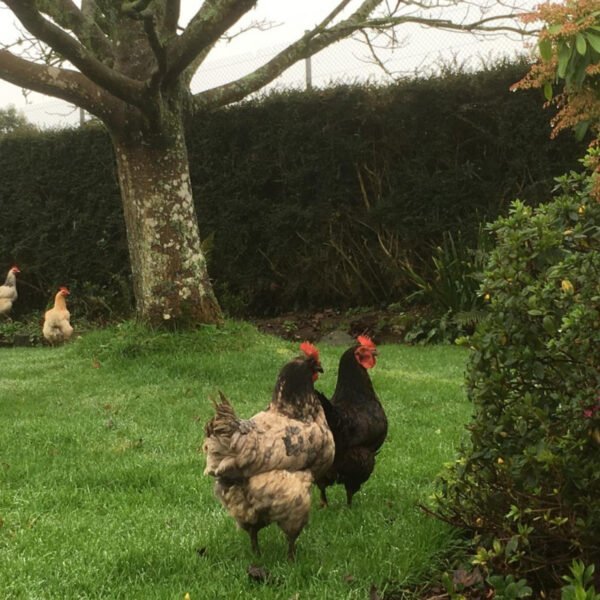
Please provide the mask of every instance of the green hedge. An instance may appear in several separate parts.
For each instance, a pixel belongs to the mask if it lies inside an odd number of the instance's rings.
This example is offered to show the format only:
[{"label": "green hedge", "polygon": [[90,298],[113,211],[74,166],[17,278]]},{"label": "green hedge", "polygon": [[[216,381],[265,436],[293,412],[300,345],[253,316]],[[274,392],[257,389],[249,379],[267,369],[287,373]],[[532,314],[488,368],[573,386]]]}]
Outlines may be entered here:
[{"label": "green hedge", "polygon": [[[373,305],[401,300],[409,285],[402,265],[420,266],[445,231],[462,231],[464,240],[474,236],[480,222],[501,215],[516,196],[533,205],[547,198],[556,176],[574,167],[584,147],[567,135],[553,142],[549,137],[548,115],[537,92],[510,93],[507,89],[527,71],[526,64],[506,64],[474,74],[454,73],[438,78],[404,81],[389,87],[345,86],[311,92],[283,92],[197,117],[189,125],[188,143],[193,184],[202,235],[207,241],[210,270],[221,302],[233,314],[255,314],[330,306]],[[126,243],[109,139],[101,128],[92,126],[79,130],[0,138],[0,209],[6,220],[0,235],[0,254],[7,269],[14,260],[22,267],[20,311],[43,305],[55,284],[71,284],[90,310],[101,310],[104,302],[119,311],[130,305]]]},{"label": "green hedge", "polygon": [[13,135],[0,138],[0,211],[4,216],[0,237],[1,270],[8,269],[14,261],[22,271],[18,282],[19,298],[13,312],[18,315],[33,309],[43,309],[54,295],[56,286],[66,285],[73,289],[78,303],[84,302],[88,313],[98,310],[110,315],[109,306],[126,310],[130,303],[128,258],[123,217],[110,140],[102,128],[92,128]]}]

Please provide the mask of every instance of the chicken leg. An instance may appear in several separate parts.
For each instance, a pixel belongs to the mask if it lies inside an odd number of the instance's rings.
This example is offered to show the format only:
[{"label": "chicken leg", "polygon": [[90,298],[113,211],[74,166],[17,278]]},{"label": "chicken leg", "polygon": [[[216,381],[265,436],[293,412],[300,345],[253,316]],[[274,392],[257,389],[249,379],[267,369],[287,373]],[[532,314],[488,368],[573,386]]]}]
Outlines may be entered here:
[{"label": "chicken leg", "polygon": [[289,562],[294,562],[296,554],[296,547],[295,542],[298,537],[300,532],[299,531],[292,534],[288,533],[287,535],[288,541],[288,553],[287,558]]},{"label": "chicken leg", "polygon": [[261,555],[259,546],[258,541],[258,534],[260,527],[256,525],[250,525],[247,530],[250,537],[251,545],[252,550],[257,557]]}]

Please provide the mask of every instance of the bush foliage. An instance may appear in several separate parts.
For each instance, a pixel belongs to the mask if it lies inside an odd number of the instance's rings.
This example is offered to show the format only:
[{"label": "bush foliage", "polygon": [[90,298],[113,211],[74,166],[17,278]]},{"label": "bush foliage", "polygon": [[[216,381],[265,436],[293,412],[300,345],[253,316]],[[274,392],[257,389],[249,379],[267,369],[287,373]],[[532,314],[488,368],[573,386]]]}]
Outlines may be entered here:
[{"label": "bush foliage", "polygon": [[514,572],[538,579],[539,585],[548,585],[551,577],[567,572],[567,566],[575,557],[589,564],[600,561],[600,461],[600,236],[600,203],[590,198],[591,176],[573,173],[560,179],[557,199],[536,209],[515,201],[507,217],[500,218],[490,227],[498,242],[486,266],[482,290],[489,299],[489,317],[480,325],[472,340],[474,350],[468,372],[468,391],[476,410],[470,429],[471,445],[443,478],[438,508],[440,516],[475,532],[479,548],[475,561],[499,572]]},{"label": "bush foliage", "polygon": [[[479,223],[506,212],[509,199],[518,196],[531,205],[541,201],[551,189],[553,177],[574,167],[583,147],[568,136],[551,142],[547,113],[541,109],[538,90],[511,95],[508,87],[524,75],[527,64],[504,64],[475,73],[448,72],[439,77],[401,81],[389,87],[345,86],[311,92],[282,92],[195,118],[188,128],[190,167],[201,232],[209,252],[209,267],[220,301],[231,314],[254,314],[333,306],[342,308],[396,302],[416,288],[405,267],[407,263],[421,277],[429,277],[430,255],[448,230],[467,244],[475,242]],[[89,125],[80,130],[0,137],[0,210],[9,219],[0,232],[0,256],[7,269],[15,261],[23,270],[16,313],[45,305],[58,284],[73,287],[72,303],[85,302],[80,308],[92,315],[127,308],[131,302],[127,247],[110,140],[101,128]]]}]

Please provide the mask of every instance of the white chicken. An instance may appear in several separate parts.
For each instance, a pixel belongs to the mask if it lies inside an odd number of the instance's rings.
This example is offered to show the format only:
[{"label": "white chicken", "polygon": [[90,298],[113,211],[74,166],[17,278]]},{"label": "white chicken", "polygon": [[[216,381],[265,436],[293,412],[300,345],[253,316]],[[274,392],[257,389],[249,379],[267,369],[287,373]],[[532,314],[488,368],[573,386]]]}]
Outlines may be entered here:
[{"label": "white chicken", "polygon": [[70,323],[70,314],[66,305],[66,298],[70,293],[66,287],[60,287],[55,297],[54,307],[45,312],[44,323],[42,332],[45,339],[53,346],[69,340],[73,332],[73,328]]},{"label": "white chicken", "polygon": [[0,288],[0,315],[9,313],[12,308],[13,303],[15,302],[18,296],[16,285],[16,274],[21,272],[17,266],[13,266],[8,272],[5,282]]}]

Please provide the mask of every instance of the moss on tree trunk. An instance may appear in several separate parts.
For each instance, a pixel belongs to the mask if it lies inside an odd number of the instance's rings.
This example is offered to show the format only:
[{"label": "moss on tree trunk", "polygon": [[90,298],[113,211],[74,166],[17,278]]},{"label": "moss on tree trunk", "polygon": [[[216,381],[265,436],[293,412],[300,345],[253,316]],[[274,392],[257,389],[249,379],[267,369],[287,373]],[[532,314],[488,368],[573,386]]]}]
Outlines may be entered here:
[{"label": "moss on tree trunk", "polygon": [[171,121],[172,130],[150,135],[146,134],[134,139],[113,135],[118,173],[124,210],[138,318],[152,325],[172,329],[193,327],[198,325],[219,323],[222,319],[222,313],[214,294],[207,270],[206,260],[202,251],[198,223],[192,195],[187,152],[181,123]]}]

